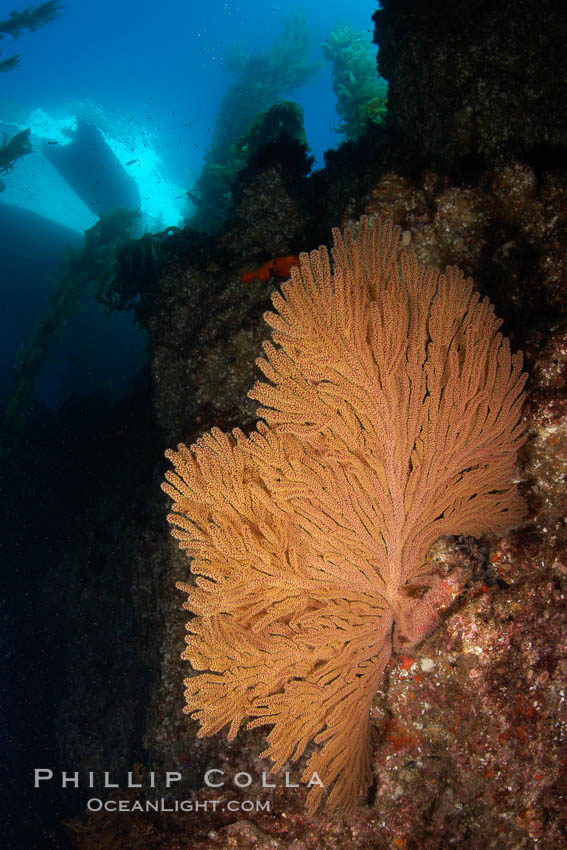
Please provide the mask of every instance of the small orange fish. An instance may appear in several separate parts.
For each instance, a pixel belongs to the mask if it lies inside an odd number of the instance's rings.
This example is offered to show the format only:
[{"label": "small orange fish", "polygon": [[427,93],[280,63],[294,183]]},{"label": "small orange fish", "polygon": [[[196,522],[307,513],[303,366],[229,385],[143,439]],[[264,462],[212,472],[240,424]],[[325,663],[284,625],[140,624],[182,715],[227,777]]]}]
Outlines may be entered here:
[{"label": "small orange fish", "polygon": [[299,257],[296,255],[287,255],[274,258],[265,263],[255,271],[242,275],[241,279],[243,283],[247,283],[255,279],[262,281],[267,281],[272,275],[281,278],[289,278],[290,271],[293,266],[299,266]]}]

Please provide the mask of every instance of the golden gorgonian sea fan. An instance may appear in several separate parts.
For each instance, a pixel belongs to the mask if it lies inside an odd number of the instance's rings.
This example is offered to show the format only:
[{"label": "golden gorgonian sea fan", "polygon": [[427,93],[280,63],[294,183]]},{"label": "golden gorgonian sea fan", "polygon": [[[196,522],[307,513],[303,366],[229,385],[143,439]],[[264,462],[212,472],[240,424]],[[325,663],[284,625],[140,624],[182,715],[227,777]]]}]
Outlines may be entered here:
[{"label": "golden gorgonian sea fan", "polygon": [[[326,787],[328,805],[352,806],[371,780],[369,708],[393,648],[415,644],[434,627],[436,606],[448,589],[426,561],[427,551],[439,535],[503,532],[521,521],[525,509],[513,483],[516,452],[524,439],[520,416],[525,379],[521,354],[512,355],[489,300],[480,298],[458,268],[442,273],[420,265],[413,253],[399,250],[400,228],[363,218],[356,232],[334,230],[333,270],[325,247],[300,257],[300,266],[273,297],[274,312],[265,314],[273,335],[258,363],[268,382],[258,382],[249,395],[261,403],[257,428],[248,438],[239,429],[228,435],[215,428],[190,447],[166,452],[174,467],[162,488],[173,498],[172,533],[190,556],[194,584],[178,585],[189,595],[184,607],[192,612],[184,656],[198,673],[185,680],[185,711],[202,723],[198,735],[210,735],[228,726],[231,740],[246,719],[249,727],[272,725],[263,756],[273,759],[273,772],[300,756],[311,741],[315,744],[302,777],[305,782],[316,772]],[[315,784],[307,797],[310,811],[317,808],[324,790]]]}]

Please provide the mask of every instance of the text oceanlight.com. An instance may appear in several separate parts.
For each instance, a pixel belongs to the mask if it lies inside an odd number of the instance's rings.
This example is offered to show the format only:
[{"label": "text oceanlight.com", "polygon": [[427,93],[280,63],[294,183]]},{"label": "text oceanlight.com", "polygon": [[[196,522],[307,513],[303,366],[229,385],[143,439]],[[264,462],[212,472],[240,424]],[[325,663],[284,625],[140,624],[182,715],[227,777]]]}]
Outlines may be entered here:
[{"label": "text oceanlight.com", "polygon": [[95,812],[102,811],[123,813],[148,812],[191,812],[195,813],[225,811],[236,812],[240,811],[247,812],[270,812],[270,800],[193,800],[189,799],[179,800],[169,800],[162,798],[158,800],[103,800],[99,798],[92,798],[87,801],[86,807],[88,811]]},{"label": "text oceanlight.com", "polygon": [[[114,789],[118,791],[130,789],[159,789],[174,790],[184,777],[181,771],[167,771],[162,774],[152,771],[143,774],[130,770],[123,781],[116,782],[109,771],[95,772],[64,771],[57,773],[48,768],[35,768],[34,773],[34,788],[40,788],[51,783],[65,789]],[[87,801],[86,807],[88,811],[127,812],[167,812],[270,811],[270,800],[211,799],[207,800],[158,798],[153,800],[139,799],[104,799],[94,796]],[[256,790],[273,789],[277,787],[293,788],[318,786],[325,787],[316,771],[307,780],[300,783],[293,781],[289,772],[285,772],[282,777],[274,777],[264,771],[257,777],[243,771],[230,775],[218,768],[212,768],[204,772],[202,786],[213,789],[247,789],[254,783]]]}]

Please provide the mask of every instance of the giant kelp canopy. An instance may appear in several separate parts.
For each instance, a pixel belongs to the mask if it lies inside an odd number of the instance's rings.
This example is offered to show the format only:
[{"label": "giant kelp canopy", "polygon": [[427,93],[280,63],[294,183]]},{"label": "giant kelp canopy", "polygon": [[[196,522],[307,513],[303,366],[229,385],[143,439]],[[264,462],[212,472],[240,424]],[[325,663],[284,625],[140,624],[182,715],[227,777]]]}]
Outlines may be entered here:
[{"label": "giant kelp canopy", "polygon": [[[24,31],[34,31],[52,21],[61,14],[62,7],[58,0],[48,0],[37,7],[29,7],[20,11],[13,10],[5,20],[0,21],[0,40],[6,36],[11,36],[13,41],[20,37]],[[12,170],[15,163],[19,158],[32,152],[28,128],[14,135],[10,140],[5,133],[0,148],[0,174],[5,174]],[[17,67],[21,61],[18,53],[8,58],[0,61],[0,72],[7,72]],[[0,193],[5,186],[0,179]]]},{"label": "giant kelp canopy", "polygon": [[[27,128],[8,139],[8,135],[4,132],[2,142],[0,145],[0,175],[9,173],[13,168],[18,159],[32,152],[32,148],[30,140],[30,129]],[[0,179],[0,192],[3,188],[3,184]]]},{"label": "giant kelp canopy", "polygon": [[[322,63],[310,63],[308,59],[311,37],[306,16],[298,12],[286,21],[282,34],[268,50],[250,54],[238,43],[233,46],[226,56],[225,67],[239,76],[223,97],[218,107],[212,144],[206,152],[203,170],[190,196],[199,211],[190,223],[194,228],[205,230],[215,230],[225,218],[231,203],[231,190],[235,177],[246,163],[247,155],[243,156],[243,147],[249,144],[249,149],[258,147],[259,136],[265,135],[267,110],[281,102],[285,94],[309,83],[322,66]],[[272,125],[264,141],[274,142],[274,134]],[[297,133],[288,131],[289,137],[296,137]],[[258,130],[258,119],[264,129]],[[250,132],[254,137],[254,142],[249,137]],[[268,125],[276,113],[272,113]]]},{"label": "giant kelp canopy", "polygon": [[[35,31],[53,20],[61,14],[62,7],[58,0],[46,0],[46,2],[34,7],[28,7],[20,11],[11,11],[7,19],[0,21],[0,39],[9,34],[14,41],[26,31]],[[16,54],[0,62],[0,72],[5,72],[14,69],[20,62],[20,55]]]},{"label": "giant kelp canopy", "polygon": [[340,118],[336,131],[350,139],[357,140],[367,129],[369,124],[380,124],[386,115],[387,82],[376,73],[376,53],[366,32],[354,30],[350,25],[336,26],[323,46],[323,54],[332,63],[333,86],[337,99],[336,108]]}]

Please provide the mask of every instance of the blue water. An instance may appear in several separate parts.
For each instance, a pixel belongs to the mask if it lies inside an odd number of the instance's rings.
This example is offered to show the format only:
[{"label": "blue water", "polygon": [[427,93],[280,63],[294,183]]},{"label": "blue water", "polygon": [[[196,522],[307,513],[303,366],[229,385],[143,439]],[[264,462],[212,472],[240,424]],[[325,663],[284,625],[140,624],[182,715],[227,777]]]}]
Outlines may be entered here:
[{"label": "blue water", "polygon": [[[306,15],[311,33],[310,63],[324,61],[321,46],[335,25],[347,23],[373,37],[371,16],[378,4],[373,0],[307,0],[298,6],[295,2],[225,2],[221,0],[82,0],[66,0],[60,17],[34,32],[26,32],[14,42],[9,36],[0,40],[1,61],[18,52],[20,66],[0,76],[0,129],[10,133],[29,125],[30,114],[43,116],[33,130],[56,147],[60,129],[48,123],[42,130],[40,121],[69,120],[75,102],[88,103],[124,136],[123,162],[128,155],[134,160],[128,171],[138,178],[142,200],[154,217],[153,230],[180,223],[180,199],[199,177],[206,148],[211,143],[219,101],[235,81],[235,74],[226,68],[226,53],[236,40],[251,54],[268,50],[282,33],[286,20],[299,10]],[[11,366],[18,344],[25,341],[45,309],[50,287],[46,274],[56,278],[66,243],[80,248],[83,230],[96,220],[95,211],[84,209],[69,231],[59,229],[57,238],[52,238],[50,221],[42,228],[42,220],[21,221],[18,208],[6,206],[8,194],[0,194],[0,258],[4,288],[0,356],[0,396],[8,392]],[[103,316],[102,309],[93,305],[73,320],[43,368],[36,398],[50,406],[58,405],[70,393],[110,383],[120,392],[139,363],[146,343],[128,315]],[[318,168],[324,166],[323,151],[340,143],[329,62],[309,84],[282,95],[301,104],[304,110],[307,140]],[[26,190],[40,192],[31,157],[22,160],[18,178]],[[29,2],[0,2],[0,19],[29,6]],[[142,155],[153,158],[149,178],[142,168]],[[11,174],[2,178],[9,185]]]}]

